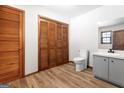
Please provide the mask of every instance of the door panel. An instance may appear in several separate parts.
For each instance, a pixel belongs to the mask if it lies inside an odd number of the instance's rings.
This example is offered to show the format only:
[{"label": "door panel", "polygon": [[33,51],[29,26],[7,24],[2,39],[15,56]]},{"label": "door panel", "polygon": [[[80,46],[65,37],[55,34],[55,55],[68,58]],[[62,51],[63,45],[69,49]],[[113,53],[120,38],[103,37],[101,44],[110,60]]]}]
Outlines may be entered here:
[{"label": "door panel", "polygon": [[56,38],[57,42],[56,40],[57,46],[58,48],[62,48],[63,46],[63,38],[62,25],[58,23],[57,26],[56,35],[57,33],[56,37],[58,38]]},{"label": "door panel", "polygon": [[57,52],[57,65],[58,65],[62,64],[64,60],[63,59],[63,49],[60,48],[60,50],[58,47]]},{"label": "door panel", "polygon": [[56,44],[56,24],[53,22],[49,22],[49,32],[48,33],[49,37],[48,35],[49,39],[49,48],[55,48]]},{"label": "door panel", "polygon": [[1,13],[0,18],[1,19],[3,19],[13,21],[19,21],[19,15],[11,13],[10,14],[7,10],[7,12],[3,10],[0,10],[0,15]]},{"label": "door panel", "polygon": [[0,41],[0,52],[5,52],[14,51],[18,51],[19,49],[19,42],[7,41]]},{"label": "door panel", "polygon": [[50,50],[49,48],[49,67],[53,67],[56,66],[56,50],[51,48]]},{"label": "door panel", "polygon": [[57,51],[57,65],[59,65],[63,64],[63,60],[64,62],[63,57],[63,35],[62,28],[62,24],[58,23],[57,26],[57,32],[56,30],[57,35],[56,42],[57,44],[56,49],[57,47],[56,53]]},{"label": "door panel", "polygon": [[0,22],[0,40],[6,40],[11,41],[9,40],[18,41],[19,39],[19,28],[18,30],[19,26],[18,22],[10,21],[1,19]]},{"label": "door panel", "polygon": [[67,63],[69,59],[68,58],[68,49],[63,49],[63,62],[66,63]]},{"label": "door panel", "polygon": [[63,42],[63,48],[68,48],[68,43],[65,39]]},{"label": "door panel", "polygon": [[24,52],[23,47],[24,49],[23,41],[24,43],[23,38],[23,13],[25,13],[21,10],[9,7],[10,6],[2,6],[1,4],[0,9],[0,82],[5,82],[22,77],[24,73],[23,72],[23,68],[24,62],[23,58],[24,56]]},{"label": "door panel", "polygon": [[44,69],[48,68],[48,50],[46,49],[42,49],[41,52],[41,62],[40,67],[41,65],[41,70]]},{"label": "door panel", "polygon": [[63,46],[64,48],[68,48],[68,30],[67,26],[63,26]]},{"label": "door panel", "polygon": [[57,47],[59,48],[63,48],[63,41],[59,40],[57,40]]},{"label": "door panel", "polygon": [[69,56],[68,51],[68,26],[64,25],[63,26],[63,57],[64,63],[67,63],[69,59],[68,58],[68,54]]},{"label": "door panel", "polygon": [[40,55],[42,55],[38,58],[40,58],[40,65],[39,63],[40,67],[40,71],[41,70],[48,68],[48,22],[43,20],[41,20],[40,23],[40,28],[41,26],[40,31],[40,37],[41,35],[40,40]]},{"label": "door panel", "polygon": [[49,21],[49,33],[48,31],[49,37],[49,67],[53,67],[56,66],[56,26],[55,22]]},{"label": "door panel", "polygon": [[47,40],[48,36],[48,31],[47,33],[48,27],[48,23],[43,21],[41,23],[42,28],[41,26],[40,30],[41,28],[41,34],[40,32],[41,38],[40,42],[41,41],[40,47],[41,45],[41,48],[48,48],[48,43],[47,45],[48,41],[48,38]]},{"label": "door panel", "polygon": [[57,27],[57,40],[63,40],[63,35],[62,28],[62,24],[59,24],[58,22]]},{"label": "door panel", "polygon": [[68,41],[68,27],[64,25],[63,26],[63,40]]},{"label": "door panel", "polygon": [[[19,60],[19,56],[18,52],[8,52],[10,53],[4,52],[6,53],[2,52],[4,53],[0,53],[0,76],[2,76],[4,77],[4,74],[6,74],[10,73],[14,71],[17,71],[19,74],[19,62],[18,58]],[[1,78],[2,78],[3,77],[1,77]]]}]

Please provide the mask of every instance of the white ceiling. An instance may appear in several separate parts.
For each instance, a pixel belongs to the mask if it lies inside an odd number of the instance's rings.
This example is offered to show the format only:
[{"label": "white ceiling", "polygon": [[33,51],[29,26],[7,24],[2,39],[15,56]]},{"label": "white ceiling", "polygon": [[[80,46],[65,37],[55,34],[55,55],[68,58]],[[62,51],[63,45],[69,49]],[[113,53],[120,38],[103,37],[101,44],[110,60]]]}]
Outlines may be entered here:
[{"label": "white ceiling", "polygon": [[46,5],[48,6],[41,6],[44,7],[46,9],[59,15],[67,18],[72,18],[80,15],[88,12],[101,6],[102,5],[76,5],[72,6],[64,5],[65,6],[61,5],[60,6],[56,5],[48,5],[50,6]]}]

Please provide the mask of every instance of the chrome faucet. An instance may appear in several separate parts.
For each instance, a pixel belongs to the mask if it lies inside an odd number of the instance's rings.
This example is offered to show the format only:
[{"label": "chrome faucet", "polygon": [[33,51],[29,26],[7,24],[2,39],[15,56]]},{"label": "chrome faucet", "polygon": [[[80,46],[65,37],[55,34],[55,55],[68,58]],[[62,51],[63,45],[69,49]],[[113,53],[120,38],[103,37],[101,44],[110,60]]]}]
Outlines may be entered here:
[{"label": "chrome faucet", "polygon": [[109,49],[108,53],[114,53],[114,50],[113,49]]}]

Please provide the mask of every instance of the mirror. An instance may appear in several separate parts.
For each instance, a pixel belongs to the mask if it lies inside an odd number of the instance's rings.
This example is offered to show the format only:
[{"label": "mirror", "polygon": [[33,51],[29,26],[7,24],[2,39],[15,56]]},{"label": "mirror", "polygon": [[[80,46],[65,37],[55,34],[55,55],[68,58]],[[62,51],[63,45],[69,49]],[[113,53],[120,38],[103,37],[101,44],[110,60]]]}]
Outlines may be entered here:
[{"label": "mirror", "polygon": [[105,31],[101,32],[101,44],[111,44],[112,42],[111,37],[112,39],[112,31]]},{"label": "mirror", "polygon": [[98,48],[101,49],[111,49],[109,48],[116,50],[124,50],[124,17],[122,18],[120,18],[109,21],[99,22],[99,29],[98,27],[99,31],[98,32],[99,37],[98,41],[99,39]]}]

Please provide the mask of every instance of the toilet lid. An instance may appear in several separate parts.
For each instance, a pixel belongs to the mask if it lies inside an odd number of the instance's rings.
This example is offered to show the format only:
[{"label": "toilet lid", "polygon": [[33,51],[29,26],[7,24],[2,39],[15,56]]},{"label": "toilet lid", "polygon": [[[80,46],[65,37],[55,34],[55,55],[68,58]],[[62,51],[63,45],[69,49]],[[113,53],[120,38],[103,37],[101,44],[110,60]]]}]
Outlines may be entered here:
[{"label": "toilet lid", "polygon": [[73,61],[78,61],[86,59],[81,57],[77,57],[73,59],[75,60]]}]

